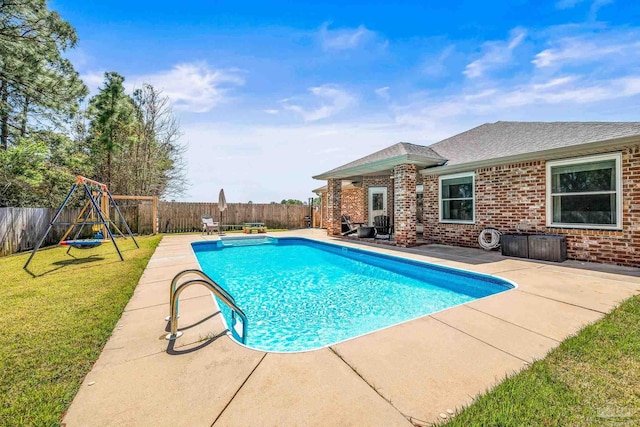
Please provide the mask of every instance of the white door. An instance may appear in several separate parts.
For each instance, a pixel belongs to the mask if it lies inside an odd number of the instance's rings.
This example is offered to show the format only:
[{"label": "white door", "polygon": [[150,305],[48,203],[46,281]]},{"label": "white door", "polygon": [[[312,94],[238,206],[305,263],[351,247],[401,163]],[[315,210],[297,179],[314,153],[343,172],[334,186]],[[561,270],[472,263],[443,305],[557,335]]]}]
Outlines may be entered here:
[{"label": "white door", "polygon": [[368,210],[369,225],[373,227],[374,217],[380,215],[387,215],[387,187],[369,187],[368,202],[369,212]]}]

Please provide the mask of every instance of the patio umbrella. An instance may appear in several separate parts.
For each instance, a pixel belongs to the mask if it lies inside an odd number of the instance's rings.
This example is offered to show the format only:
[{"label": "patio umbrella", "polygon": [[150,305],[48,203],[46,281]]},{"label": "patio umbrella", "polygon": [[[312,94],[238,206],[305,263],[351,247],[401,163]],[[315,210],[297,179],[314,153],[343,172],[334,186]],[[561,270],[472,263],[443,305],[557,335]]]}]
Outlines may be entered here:
[{"label": "patio umbrella", "polygon": [[219,234],[222,234],[222,219],[223,211],[226,210],[227,206],[226,200],[224,192],[224,189],[221,189],[219,194],[218,207],[220,211],[220,217]]}]

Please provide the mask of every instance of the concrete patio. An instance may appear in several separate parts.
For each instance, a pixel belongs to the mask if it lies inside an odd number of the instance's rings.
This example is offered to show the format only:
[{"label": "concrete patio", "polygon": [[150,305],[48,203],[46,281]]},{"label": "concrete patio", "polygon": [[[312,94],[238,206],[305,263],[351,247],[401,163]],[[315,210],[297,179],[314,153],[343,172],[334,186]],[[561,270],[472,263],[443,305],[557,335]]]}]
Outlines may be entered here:
[{"label": "concrete patio", "polygon": [[398,426],[427,425],[440,419],[440,414],[473,402],[473,397],[545,354],[567,337],[603,316],[625,298],[640,293],[640,269],[585,264],[572,261],[555,264],[501,257],[500,253],[435,245],[403,249],[328,238],[323,230],[310,229],[271,235],[306,237],[424,261],[495,275],[517,282],[518,288],[427,316],[316,351],[290,354],[266,353],[245,348],[226,336],[218,308],[210,294],[204,287],[191,287],[181,295],[179,327],[185,334],[173,343],[166,340],[170,280],[181,270],[199,267],[189,243],[218,236],[186,235],[165,235],[150,261],[135,292],[96,364],[87,376],[62,422],[68,426],[169,426],[315,426]]}]

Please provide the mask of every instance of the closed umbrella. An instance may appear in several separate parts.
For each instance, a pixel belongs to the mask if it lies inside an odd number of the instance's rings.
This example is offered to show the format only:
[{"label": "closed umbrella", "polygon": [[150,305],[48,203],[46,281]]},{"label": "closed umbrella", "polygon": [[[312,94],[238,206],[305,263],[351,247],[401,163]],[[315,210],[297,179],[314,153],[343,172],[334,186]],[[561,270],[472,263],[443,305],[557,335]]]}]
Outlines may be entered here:
[{"label": "closed umbrella", "polygon": [[222,219],[223,211],[226,210],[227,206],[225,195],[223,189],[221,189],[219,194],[218,207],[220,211],[220,220],[219,233],[222,234]]}]

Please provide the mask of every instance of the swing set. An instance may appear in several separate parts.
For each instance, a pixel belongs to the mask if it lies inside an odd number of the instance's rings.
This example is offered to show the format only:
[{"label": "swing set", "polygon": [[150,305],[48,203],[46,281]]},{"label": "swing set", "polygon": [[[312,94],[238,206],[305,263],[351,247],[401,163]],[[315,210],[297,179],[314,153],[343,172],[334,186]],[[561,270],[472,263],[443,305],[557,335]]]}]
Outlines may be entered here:
[{"label": "swing set", "polygon": [[[138,248],[139,246],[113,197],[109,191],[106,185],[79,175],[67,196],[53,217],[47,229],[37,244],[23,268],[26,269],[34,256],[39,249],[54,226],[69,226],[60,241],[58,245],[68,246],[67,255],[72,248],[85,249],[96,247],[105,242],[112,242],[121,260],[124,260],[113,234],[111,227],[122,237],[127,238],[115,223],[121,223]],[[75,192],[79,188],[83,189],[87,200],[76,219],[71,222],[57,222],[59,216]],[[86,239],[81,238],[81,234],[86,226],[91,226],[92,238]],[[118,214],[118,220],[111,220],[109,213],[112,206]]]}]

